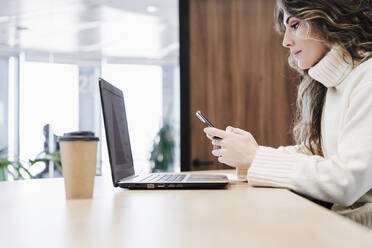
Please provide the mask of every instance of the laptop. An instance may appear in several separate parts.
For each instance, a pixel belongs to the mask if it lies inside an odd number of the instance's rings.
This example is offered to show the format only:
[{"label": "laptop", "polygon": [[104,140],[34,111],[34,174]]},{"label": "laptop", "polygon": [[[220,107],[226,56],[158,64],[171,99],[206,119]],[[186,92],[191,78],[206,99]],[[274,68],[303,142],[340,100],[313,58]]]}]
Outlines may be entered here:
[{"label": "laptop", "polygon": [[119,187],[133,189],[189,189],[187,188],[201,189],[224,188],[229,182],[228,178],[224,175],[202,174],[164,173],[153,173],[141,175],[136,175],[134,168],[125,108],[123,92],[108,82],[100,78],[99,85],[104,121],[112,178],[114,186]]}]

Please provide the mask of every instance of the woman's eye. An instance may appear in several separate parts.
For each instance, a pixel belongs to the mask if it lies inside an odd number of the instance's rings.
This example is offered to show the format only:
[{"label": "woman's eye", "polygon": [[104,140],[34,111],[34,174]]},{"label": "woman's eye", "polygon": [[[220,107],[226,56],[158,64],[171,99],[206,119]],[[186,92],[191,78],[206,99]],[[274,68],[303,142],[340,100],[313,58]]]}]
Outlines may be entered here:
[{"label": "woman's eye", "polygon": [[297,22],[291,25],[292,30],[293,29],[296,30],[298,28],[299,24],[299,22]]}]

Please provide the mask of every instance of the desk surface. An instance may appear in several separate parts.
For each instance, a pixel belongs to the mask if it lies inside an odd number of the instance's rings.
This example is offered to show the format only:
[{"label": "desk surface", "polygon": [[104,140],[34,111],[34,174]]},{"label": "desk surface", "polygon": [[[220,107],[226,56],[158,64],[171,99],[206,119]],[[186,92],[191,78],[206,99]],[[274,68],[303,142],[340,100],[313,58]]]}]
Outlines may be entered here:
[{"label": "desk surface", "polygon": [[225,190],[157,190],[150,191],[140,190],[132,191],[113,187],[109,180],[98,177],[95,182],[94,198],[89,200],[65,200],[63,179],[45,179],[0,183],[0,247],[139,247],[143,248],[152,247],[211,247],[215,248],[222,247],[312,247],[372,247],[372,232],[303,198],[283,189],[249,187],[246,183],[234,182]]}]

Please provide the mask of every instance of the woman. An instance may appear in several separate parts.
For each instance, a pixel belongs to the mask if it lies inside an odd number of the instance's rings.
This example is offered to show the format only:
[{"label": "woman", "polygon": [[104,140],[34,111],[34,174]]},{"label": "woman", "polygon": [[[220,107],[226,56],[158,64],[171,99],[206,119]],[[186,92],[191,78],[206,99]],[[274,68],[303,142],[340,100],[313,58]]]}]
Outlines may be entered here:
[{"label": "woman", "polygon": [[[372,4],[370,0],[346,0],[342,1],[320,0],[277,0],[277,26],[284,35],[282,45],[290,50],[289,64],[301,74],[302,79],[298,89],[296,122],[293,131],[296,146],[274,148],[259,146],[251,134],[238,128],[228,127],[224,130],[209,127],[204,130],[214,145],[220,148],[211,152],[219,161],[233,167],[248,168],[247,180],[252,186],[265,186],[289,188],[301,194],[324,201],[334,203],[332,209],[372,229],[372,23]],[[216,136],[222,139],[211,139]]]}]

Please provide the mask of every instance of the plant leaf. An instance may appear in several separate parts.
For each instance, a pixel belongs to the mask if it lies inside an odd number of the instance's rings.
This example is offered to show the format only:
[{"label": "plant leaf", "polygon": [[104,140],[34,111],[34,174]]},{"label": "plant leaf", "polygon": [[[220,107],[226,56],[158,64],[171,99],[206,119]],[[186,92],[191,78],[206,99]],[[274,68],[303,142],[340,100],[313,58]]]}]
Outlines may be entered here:
[{"label": "plant leaf", "polygon": [[0,166],[4,166],[4,167],[12,164],[12,162],[7,159],[0,159]]},{"label": "plant leaf", "polygon": [[10,174],[11,174],[14,179],[16,179],[16,175],[11,171],[10,171],[8,167],[5,167],[6,171]]},{"label": "plant leaf", "polygon": [[5,181],[6,180],[5,175],[5,168],[2,166],[0,166],[0,181]]},{"label": "plant leaf", "polygon": [[[29,170],[24,167],[19,161],[16,162],[18,166],[18,173],[20,168],[21,169],[25,171],[32,180],[34,177],[29,171]],[[20,177],[24,179],[24,178],[19,172]]]},{"label": "plant leaf", "polygon": [[32,166],[36,163],[41,162],[47,162],[50,160],[48,159],[45,158],[41,159],[37,159],[33,160],[29,159],[29,161],[28,161],[30,165],[31,166]]}]

